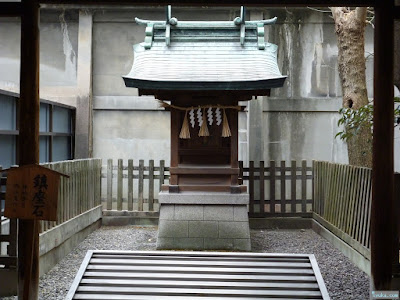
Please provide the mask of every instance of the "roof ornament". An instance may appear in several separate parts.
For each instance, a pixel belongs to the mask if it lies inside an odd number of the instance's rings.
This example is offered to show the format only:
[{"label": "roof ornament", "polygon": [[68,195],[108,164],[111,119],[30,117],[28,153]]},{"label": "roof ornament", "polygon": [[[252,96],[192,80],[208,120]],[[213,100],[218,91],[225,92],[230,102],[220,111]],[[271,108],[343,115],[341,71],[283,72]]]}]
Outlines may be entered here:
[{"label": "roof ornament", "polygon": [[278,17],[270,18],[272,19],[246,21],[246,8],[242,5],[240,11],[240,16],[235,17],[233,21],[178,21],[177,17],[172,17],[172,8],[170,4],[166,8],[166,21],[156,20],[147,20],[135,18],[136,23],[140,25],[146,25],[146,34],[144,48],[147,49],[151,49],[154,39],[154,30],[161,30],[165,29],[165,42],[167,46],[171,46],[171,29],[175,28],[178,29],[194,29],[194,28],[207,30],[218,29],[223,29],[240,30],[240,43],[243,47],[246,39],[246,29],[251,30],[257,29],[258,50],[265,50],[264,29],[264,25],[271,25],[275,23]]}]

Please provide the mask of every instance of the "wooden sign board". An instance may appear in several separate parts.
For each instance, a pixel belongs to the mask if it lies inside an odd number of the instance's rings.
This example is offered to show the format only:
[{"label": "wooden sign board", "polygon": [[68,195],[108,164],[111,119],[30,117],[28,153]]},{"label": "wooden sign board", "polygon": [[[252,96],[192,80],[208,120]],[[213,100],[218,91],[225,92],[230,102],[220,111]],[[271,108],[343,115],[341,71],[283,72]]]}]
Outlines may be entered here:
[{"label": "wooden sign board", "polygon": [[8,169],[7,181],[6,188],[5,207],[4,215],[9,218],[57,221],[57,213],[58,193],[60,177],[65,175],[47,168],[37,165],[27,165],[18,168]]}]

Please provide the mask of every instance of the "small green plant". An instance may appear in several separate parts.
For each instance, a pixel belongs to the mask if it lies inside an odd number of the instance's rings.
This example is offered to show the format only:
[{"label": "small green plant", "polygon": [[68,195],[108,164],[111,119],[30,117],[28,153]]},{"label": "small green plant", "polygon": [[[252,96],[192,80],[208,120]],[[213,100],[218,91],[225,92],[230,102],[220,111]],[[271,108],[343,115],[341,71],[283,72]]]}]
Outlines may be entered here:
[{"label": "small green plant", "polygon": [[[338,121],[338,126],[343,126],[344,130],[337,133],[335,137],[338,137],[343,140],[348,141],[352,137],[358,134],[361,128],[365,126],[370,129],[372,134],[373,126],[373,105],[372,101],[367,104],[356,110],[349,108],[341,108],[339,111],[341,117]],[[400,127],[400,98],[395,96],[394,100],[396,107],[394,111],[394,116],[395,120],[394,127]]]}]

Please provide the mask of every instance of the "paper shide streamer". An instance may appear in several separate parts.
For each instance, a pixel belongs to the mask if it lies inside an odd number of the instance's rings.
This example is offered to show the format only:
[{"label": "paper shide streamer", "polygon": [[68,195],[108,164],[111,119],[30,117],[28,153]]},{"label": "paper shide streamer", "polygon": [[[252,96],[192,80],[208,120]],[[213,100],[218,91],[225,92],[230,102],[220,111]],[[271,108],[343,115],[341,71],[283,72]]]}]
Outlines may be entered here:
[{"label": "paper shide streamer", "polygon": [[[212,125],[214,121],[214,114],[216,121],[216,125],[220,126],[222,122],[222,137],[231,137],[231,132],[228,120],[226,113],[226,109],[232,109],[239,110],[242,108],[239,106],[209,105],[205,105],[194,107],[182,107],[170,104],[163,101],[159,101],[160,106],[166,108],[170,108],[185,111],[185,114],[181,130],[178,138],[185,139],[190,139],[190,130],[188,116],[189,113],[190,124],[192,128],[195,128],[196,122],[196,116],[197,118],[197,123],[200,128],[198,136],[205,137],[210,135],[207,125]],[[215,110],[213,113],[213,108]]]}]

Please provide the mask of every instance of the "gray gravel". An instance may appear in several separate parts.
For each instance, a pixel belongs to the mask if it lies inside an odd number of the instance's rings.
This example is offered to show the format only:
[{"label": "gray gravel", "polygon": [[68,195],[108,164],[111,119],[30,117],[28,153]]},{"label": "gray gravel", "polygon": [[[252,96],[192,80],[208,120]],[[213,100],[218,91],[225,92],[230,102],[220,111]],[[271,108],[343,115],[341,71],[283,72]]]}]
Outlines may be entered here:
[{"label": "gray gravel", "polygon": [[[298,253],[315,254],[321,272],[332,300],[346,300],[355,299],[364,300],[369,299],[369,277],[352,264],[344,255],[323,238],[311,230],[251,230],[252,252]],[[157,227],[147,227],[127,226],[125,227],[103,227],[90,235],[77,247],[49,272],[40,279],[39,299],[53,300],[64,299],[84,257],[88,250],[155,250]],[[1,299],[14,300],[15,296]]]}]

